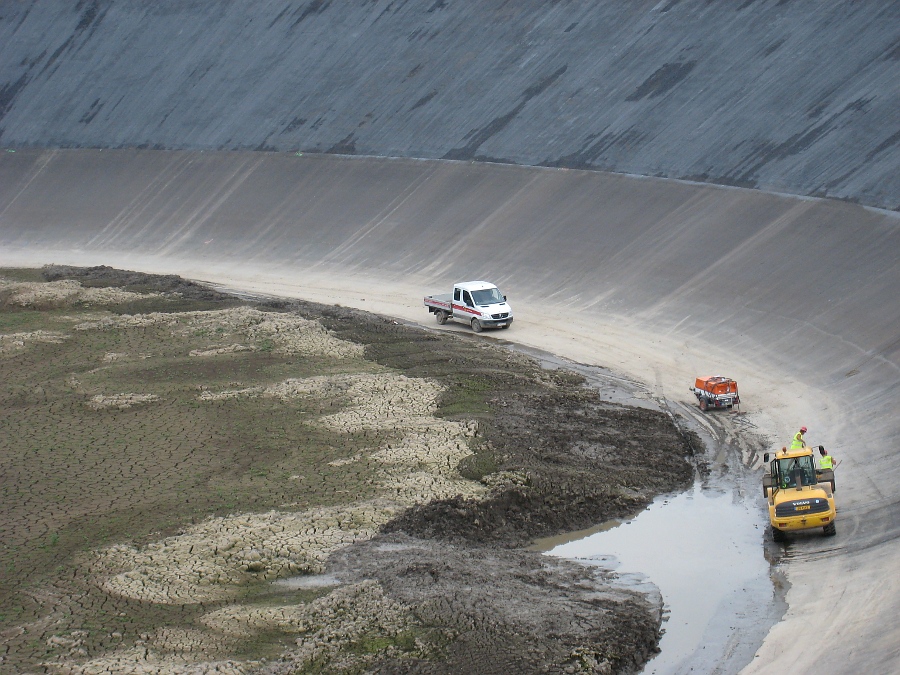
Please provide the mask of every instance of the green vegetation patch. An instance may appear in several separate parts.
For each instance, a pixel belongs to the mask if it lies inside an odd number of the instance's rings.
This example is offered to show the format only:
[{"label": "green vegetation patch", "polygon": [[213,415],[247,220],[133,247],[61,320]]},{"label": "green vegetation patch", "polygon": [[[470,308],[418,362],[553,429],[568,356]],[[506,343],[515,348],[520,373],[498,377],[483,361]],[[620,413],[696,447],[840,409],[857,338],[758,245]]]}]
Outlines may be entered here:
[{"label": "green vegetation patch", "polygon": [[[195,311],[198,306],[216,311],[246,304],[166,277],[132,276],[117,280],[112,268],[53,268],[1,271],[5,283],[0,310],[0,334],[53,332],[60,338],[49,341],[30,335],[0,354],[0,500],[5,537],[0,552],[0,627],[20,626],[63,606],[54,633],[88,631],[76,641],[88,656],[115,647],[104,635],[123,633],[115,642],[128,645],[159,626],[195,627],[200,607],[159,605],[106,594],[85,577],[89,551],[117,542],[149,543],[212,516],[283,508],[298,509],[360,502],[377,495],[382,465],[356,459],[398,437],[394,428],[371,428],[348,432],[323,428],[316,420],[342,411],[351,403],[339,392],[285,399],[253,393],[204,400],[202,396],[253,390],[287,380],[346,374],[393,372],[442,380],[447,384],[437,414],[456,419],[489,416],[492,391],[524,381],[522,372],[509,373],[495,351],[456,337],[441,338],[366,314],[332,314],[328,307],[258,306],[263,312],[300,313],[322,323],[340,340],[365,345],[364,356],[339,358],[329,353],[309,354],[283,353],[271,337],[250,338],[226,325],[187,326],[184,321],[122,324],[117,317]],[[51,284],[63,281],[68,295],[34,295],[39,300],[21,304],[22,289],[9,284]],[[25,669],[49,655],[45,644],[30,650],[24,640],[14,644],[12,662]],[[138,296],[101,305],[76,289],[83,288],[124,289]],[[248,349],[207,356],[191,353],[233,345]],[[58,599],[48,606],[38,588],[51,589]]]}]

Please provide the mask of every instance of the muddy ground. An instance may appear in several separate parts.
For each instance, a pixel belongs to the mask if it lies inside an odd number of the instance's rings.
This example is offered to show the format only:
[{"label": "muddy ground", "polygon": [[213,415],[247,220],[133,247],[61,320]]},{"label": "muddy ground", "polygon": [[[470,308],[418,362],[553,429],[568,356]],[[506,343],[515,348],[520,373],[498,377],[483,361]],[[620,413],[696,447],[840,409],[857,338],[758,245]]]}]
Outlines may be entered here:
[{"label": "muddy ground", "polygon": [[430,332],[357,310],[281,300],[247,302],[179,278],[100,268],[0,269],[0,672],[464,673],[635,672],[653,654],[659,639],[662,600],[626,588],[612,572],[525,551],[530,540],[637,513],[658,494],[690,485],[698,440],[680,431],[667,414],[605,401],[574,372],[543,370],[535,360],[478,336]]}]

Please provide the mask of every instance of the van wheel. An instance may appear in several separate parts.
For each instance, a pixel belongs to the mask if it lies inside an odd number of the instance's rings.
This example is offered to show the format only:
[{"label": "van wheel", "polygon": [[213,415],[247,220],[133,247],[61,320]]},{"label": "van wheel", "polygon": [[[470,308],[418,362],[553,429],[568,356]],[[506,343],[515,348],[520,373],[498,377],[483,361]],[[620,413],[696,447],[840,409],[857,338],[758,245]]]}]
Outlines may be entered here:
[{"label": "van wheel", "polygon": [[475,333],[481,333],[483,329],[481,322],[477,319],[472,319],[471,325],[472,329]]},{"label": "van wheel", "polygon": [[786,536],[784,532],[777,528],[773,527],[772,530],[772,537],[775,542],[782,542],[786,541]]},{"label": "van wheel", "polygon": [[836,532],[836,524],[833,522],[823,528],[824,534],[826,536],[835,536]]},{"label": "van wheel", "polygon": [[441,311],[437,311],[435,314],[436,320],[438,324],[443,325],[447,323],[448,317],[448,313]]}]

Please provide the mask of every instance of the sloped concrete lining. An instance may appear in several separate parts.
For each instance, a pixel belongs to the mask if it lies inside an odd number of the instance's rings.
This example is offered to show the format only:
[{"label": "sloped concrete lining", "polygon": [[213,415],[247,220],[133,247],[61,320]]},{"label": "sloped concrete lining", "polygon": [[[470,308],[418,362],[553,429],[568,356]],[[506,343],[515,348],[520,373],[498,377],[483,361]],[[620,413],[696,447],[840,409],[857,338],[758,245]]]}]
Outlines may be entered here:
[{"label": "sloped concrete lining", "polygon": [[838,471],[839,522],[837,538],[801,537],[789,544],[784,567],[790,582],[788,615],[770,633],[745,673],[770,672],[776,667],[817,674],[827,656],[829,672],[891,672],[900,654],[900,585],[895,572],[900,553],[900,470],[896,453],[900,421],[900,215],[844,203],[680,182],[573,170],[430,161],[274,153],[65,150],[22,150],[0,153],[0,265],[48,263],[99,264],[184,275],[253,290],[351,305],[425,323],[429,319],[420,297],[464,278],[488,278],[498,283],[514,304],[517,322],[503,337],[587,363],[601,364],[643,378],[658,395],[689,402],[688,386],[695,375],[723,372],[739,380],[749,420],[779,448],[802,423],[813,443],[826,445],[843,462]]},{"label": "sloped concrete lining", "polygon": [[900,91],[900,4],[892,0],[820,1],[584,0],[506,0],[348,3],[325,0],[201,0],[173,3],[122,1],[21,0],[0,4],[0,143],[7,147],[142,147],[166,149],[255,149],[457,159],[491,159],[510,163],[599,169],[847,199],[882,208],[900,209],[898,160]]}]

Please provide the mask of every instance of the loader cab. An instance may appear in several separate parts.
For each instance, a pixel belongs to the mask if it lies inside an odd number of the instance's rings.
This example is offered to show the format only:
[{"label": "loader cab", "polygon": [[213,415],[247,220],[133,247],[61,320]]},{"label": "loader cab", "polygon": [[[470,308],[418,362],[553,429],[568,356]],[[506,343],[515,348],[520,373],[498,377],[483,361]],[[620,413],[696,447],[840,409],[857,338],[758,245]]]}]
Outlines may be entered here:
[{"label": "loader cab", "polygon": [[[810,453],[799,455],[779,452],[770,463],[770,483],[772,487],[784,489],[791,488],[799,488],[805,486],[816,485],[818,481],[813,457]],[[768,452],[764,459],[768,462]]]}]

